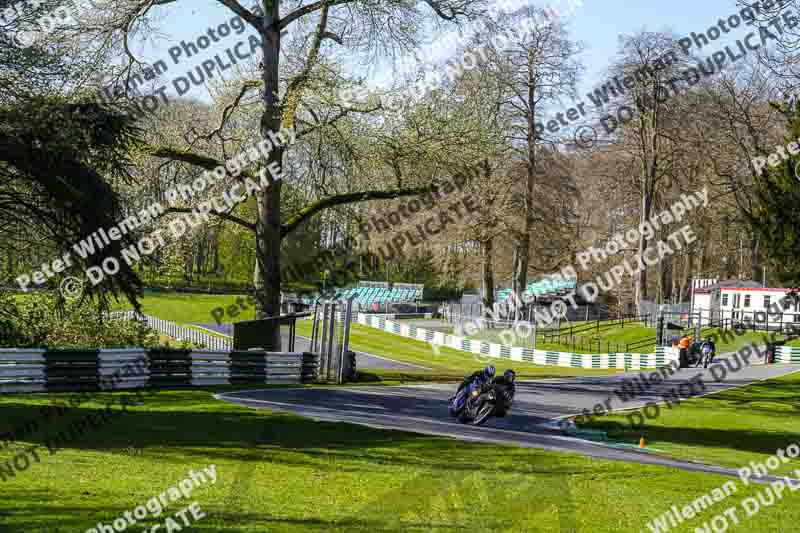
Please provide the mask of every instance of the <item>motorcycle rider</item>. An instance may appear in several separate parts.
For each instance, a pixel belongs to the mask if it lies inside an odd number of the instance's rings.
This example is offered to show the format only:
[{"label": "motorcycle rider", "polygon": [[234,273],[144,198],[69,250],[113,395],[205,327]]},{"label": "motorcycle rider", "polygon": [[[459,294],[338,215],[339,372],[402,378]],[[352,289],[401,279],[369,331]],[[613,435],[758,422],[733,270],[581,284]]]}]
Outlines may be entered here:
[{"label": "motorcycle rider", "polygon": [[495,367],[492,365],[487,365],[484,369],[477,371],[466,377],[462,383],[458,387],[456,395],[465,387],[476,381],[483,385],[487,385],[491,383],[495,375],[496,371]]},{"label": "motorcycle rider", "polygon": [[679,354],[680,368],[689,368],[689,359],[688,355],[689,349],[692,343],[693,337],[690,335],[685,335],[680,341],[678,345],[679,349]]},{"label": "motorcycle rider", "polygon": [[495,413],[496,416],[500,417],[504,416],[511,407],[516,390],[515,383],[516,373],[511,369],[506,369],[502,375],[493,379],[492,383],[495,387],[497,402]]},{"label": "motorcycle rider", "polygon": [[[704,368],[707,368],[710,363],[712,362],[716,352],[715,343],[711,337],[706,337],[703,342],[701,346],[701,353],[702,355],[701,359],[704,363]],[[708,355],[705,353],[708,352]]]}]

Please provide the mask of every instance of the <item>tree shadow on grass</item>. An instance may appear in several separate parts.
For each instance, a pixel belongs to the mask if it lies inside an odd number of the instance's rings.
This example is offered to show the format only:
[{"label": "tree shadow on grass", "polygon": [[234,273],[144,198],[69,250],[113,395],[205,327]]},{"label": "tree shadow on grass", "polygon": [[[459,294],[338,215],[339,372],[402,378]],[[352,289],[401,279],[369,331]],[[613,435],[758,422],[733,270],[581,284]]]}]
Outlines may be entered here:
[{"label": "tree shadow on grass", "polygon": [[[191,527],[195,531],[220,531],[219,520],[223,520],[226,530],[253,531],[251,524],[264,524],[264,530],[359,531],[453,531],[473,523],[457,520],[436,524],[412,516],[425,510],[427,499],[469,476],[486,472],[487,446],[448,439],[339,423],[317,422],[291,415],[250,409],[220,402],[197,392],[173,391],[158,393],[101,426],[87,429],[51,457],[46,450],[47,440],[91,414],[97,415],[102,409],[85,404],[43,421],[23,442],[0,452],[1,463],[23,448],[40,445],[43,462],[16,476],[36,476],[39,469],[55,468],[70,475],[61,482],[89,473],[100,478],[114,477],[114,468],[127,468],[134,472],[138,461],[155,460],[190,465],[240,461],[237,477],[246,477],[237,486],[236,497],[213,511],[214,525],[201,521]],[[256,513],[244,495],[269,488],[254,482],[255,463],[308,467],[318,472],[371,474],[395,470],[422,472],[430,485],[440,483],[442,488],[411,498],[421,488],[416,476],[380,501],[374,501],[361,512],[349,508],[343,517],[329,520],[312,512],[302,517],[283,511],[266,508]],[[6,485],[0,509],[0,522],[12,517],[16,529],[6,531],[74,531],[94,527],[85,516],[88,508],[112,519],[131,508],[120,502],[104,501],[91,482],[86,484],[87,508],[74,507],[74,501],[61,502],[45,490],[27,489],[25,484]],[[570,499],[563,495],[568,477],[585,471],[581,460],[556,461],[548,453],[509,447],[491,447],[491,461],[503,476],[535,476],[546,505],[562,505]],[[0,432],[43,415],[40,407],[21,400],[0,402]],[[142,454],[125,461],[63,455],[65,450],[126,454],[128,449],[142,449]],[[399,504],[395,497],[402,493],[411,518],[393,519]],[[179,481],[165,478],[148,480],[156,492]],[[490,515],[483,517],[490,529],[503,524]],[[104,394],[103,398],[130,396],[124,393]],[[493,497],[494,486],[486,488]]]},{"label": "tree shadow on grass", "polygon": [[[209,396],[187,391],[156,392],[142,404],[123,411],[118,404],[112,407],[116,414],[95,425],[87,420],[99,421],[104,408],[86,404],[70,408],[63,414],[43,415],[41,406],[7,400],[0,404],[0,435],[10,432],[19,436],[16,444],[0,448],[0,465],[27,449],[38,446],[44,457],[49,457],[48,446],[56,444],[56,456],[66,450],[86,450],[124,454],[138,449],[145,460],[151,452],[161,458],[191,461],[203,459],[208,464],[217,460],[260,461],[266,459],[293,464],[312,464],[338,457],[343,460],[361,458],[352,468],[370,468],[369,463],[403,465],[426,463],[426,468],[448,470],[472,470],[481,468],[480,460],[461,453],[466,444],[448,439],[425,436],[403,431],[383,430],[343,423],[319,422],[289,414],[247,408],[215,400]],[[124,392],[103,397],[133,397]],[[409,409],[427,409],[419,405],[410,405]],[[19,432],[20,428],[32,431]]]}]

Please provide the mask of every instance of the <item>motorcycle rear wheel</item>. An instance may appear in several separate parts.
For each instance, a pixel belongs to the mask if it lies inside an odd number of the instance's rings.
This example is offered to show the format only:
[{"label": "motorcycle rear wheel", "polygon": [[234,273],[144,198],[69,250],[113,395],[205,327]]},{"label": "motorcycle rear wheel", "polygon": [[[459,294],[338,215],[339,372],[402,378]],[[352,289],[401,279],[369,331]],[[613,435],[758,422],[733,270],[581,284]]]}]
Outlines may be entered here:
[{"label": "motorcycle rear wheel", "polygon": [[488,402],[486,402],[480,409],[472,423],[473,425],[478,426],[482,424],[490,417],[494,410],[494,405]]}]

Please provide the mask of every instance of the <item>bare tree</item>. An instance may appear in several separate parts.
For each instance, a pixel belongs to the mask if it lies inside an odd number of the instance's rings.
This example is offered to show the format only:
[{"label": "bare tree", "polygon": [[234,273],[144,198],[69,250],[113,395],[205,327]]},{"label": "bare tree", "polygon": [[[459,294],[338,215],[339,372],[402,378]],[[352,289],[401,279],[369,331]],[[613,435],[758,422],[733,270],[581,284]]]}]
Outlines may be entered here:
[{"label": "bare tree", "polygon": [[[512,280],[512,291],[521,297],[527,286],[532,236],[537,215],[535,201],[537,190],[541,185],[542,165],[539,161],[543,145],[554,142],[546,138],[540,128],[537,132],[537,122],[543,121],[547,106],[558,102],[561,96],[573,95],[580,67],[575,59],[580,47],[570,39],[563,23],[557,19],[551,20],[539,8],[527,7],[499,20],[505,30],[504,39],[492,41],[487,48],[489,61],[497,81],[504,94],[503,105],[512,122],[508,136],[520,160],[525,161],[525,186],[523,190],[522,225],[513,229],[515,241]],[[518,317],[522,310],[517,309]]]},{"label": "bare tree", "polygon": [[[671,96],[675,96],[674,80],[681,79],[682,64],[679,60],[677,44],[672,36],[661,33],[642,32],[635,35],[622,37],[619,58],[611,69],[618,79],[625,80],[628,92],[609,104],[614,123],[626,121],[618,131],[626,137],[638,167],[635,173],[639,199],[639,223],[649,222],[654,210],[659,184],[669,173],[669,158],[668,133],[677,121]],[[638,270],[634,282],[634,301],[637,305],[648,296],[647,269]],[[638,255],[643,255],[648,245],[648,239],[644,232],[639,232]]]}]

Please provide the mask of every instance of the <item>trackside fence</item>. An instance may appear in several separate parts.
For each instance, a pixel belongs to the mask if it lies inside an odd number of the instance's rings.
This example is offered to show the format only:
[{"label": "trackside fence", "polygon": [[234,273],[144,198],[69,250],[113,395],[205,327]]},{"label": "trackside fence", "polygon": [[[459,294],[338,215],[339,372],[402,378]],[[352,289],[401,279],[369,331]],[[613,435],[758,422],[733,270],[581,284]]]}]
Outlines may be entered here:
[{"label": "trackside fence", "polygon": [[419,340],[435,345],[471,353],[486,357],[533,363],[537,364],[576,368],[603,369],[621,369],[634,370],[655,368],[678,364],[678,352],[670,348],[656,347],[654,353],[598,353],[592,354],[557,352],[505,345],[450,335],[440,332],[417,327],[411,324],[395,322],[378,317],[362,314],[358,314],[358,323],[398,335]]},{"label": "trackside fence", "polygon": [[147,315],[139,315],[132,311],[123,311],[109,314],[113,318],[119,318],[129,320],[136,320],[146,324],[150,328],[180,341],[186,341],[202,347],[214,350],[233,350],[233,341],[228,338],[214,336],[195,329],[184,327],[169,321]]},{"label": "trackside fence", "polygon": [[800,364],[800,347],[784,346],[775,346],[775,363],[786,364]]},{"label": "trackside fence", "polygon": [[238,351],[155,349],[132,348],[128,349],[75,349],[65,350],[43,349],[0,349],[0,393],[53,392],[85,390],[112,390],[136,388],[166,388],[200,386],[254,384],[278,385],[297,384],[314,381],[318,375],[318,357],[310,353],[277,353],[254,350],[243,352]]}]

